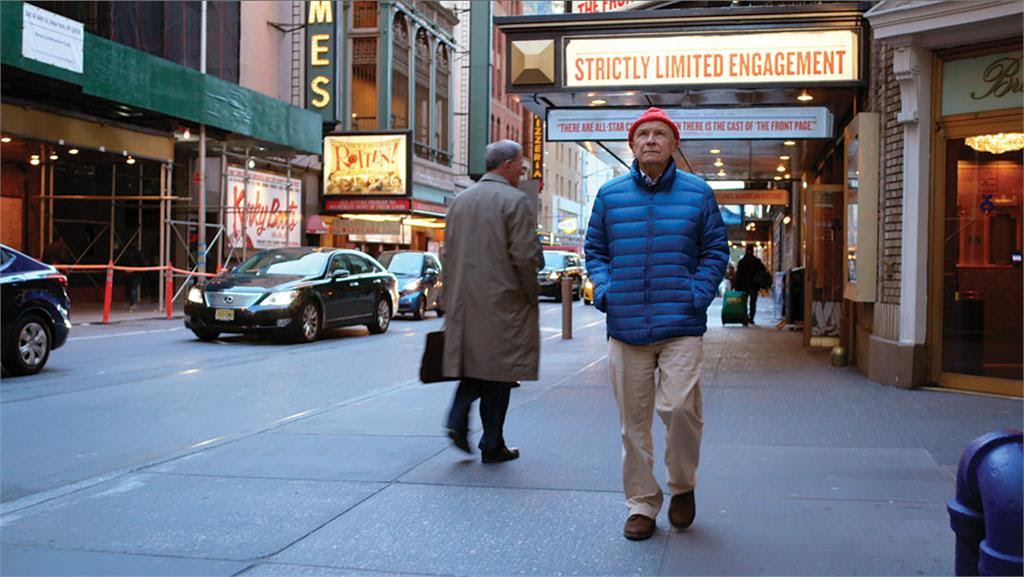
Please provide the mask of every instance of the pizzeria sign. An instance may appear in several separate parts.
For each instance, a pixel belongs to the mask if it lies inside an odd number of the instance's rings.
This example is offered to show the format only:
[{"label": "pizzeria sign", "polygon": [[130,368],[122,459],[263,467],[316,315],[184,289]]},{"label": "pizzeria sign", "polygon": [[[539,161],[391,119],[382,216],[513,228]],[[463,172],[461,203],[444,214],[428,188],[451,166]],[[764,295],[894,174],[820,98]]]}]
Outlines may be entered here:
[{"label": "pizzeria sign", "polygon": [[569,87],[606,87],[673,85],[732,85],[775,84],[791,82],[859,81],[858,40],[855,30],[821,31],[705,35],[701,34],[641,37],[601,37],[568,39],[564,51],[564,86]]}]

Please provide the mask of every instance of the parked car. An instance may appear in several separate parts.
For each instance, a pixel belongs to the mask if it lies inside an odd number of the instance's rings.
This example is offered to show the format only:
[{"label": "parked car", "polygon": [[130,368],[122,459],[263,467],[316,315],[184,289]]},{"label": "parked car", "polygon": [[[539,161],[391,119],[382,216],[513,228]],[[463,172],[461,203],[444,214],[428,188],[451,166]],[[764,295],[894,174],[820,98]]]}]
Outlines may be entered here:
[{"label": "parked car", "polygon": [[329,248],[291,247],[263,251],[255,254],[235,267],[203,284],[190,287],[185,306],[185,325],[202,341],[214,340],[222,333],[274,333],[294,342],[310,342],[316,340],[326,328],[365,324],[374,335],[385,332],[397,310],[397,279],[376,260],[360,251]]},{"label": "parked car", "polygon": [[399,294],[399,313],[409,313],[417,320],[421,320],[428,310],[436,310],[439,317],[444,314],[442,297],[443,283],[442,267],[436,254],[422,251],[386,251],[379,256],[379,261],[398,278]]},{"label": "parked car", "polygon": [[4,245],[0,245],[0,301],[2,320],[2,335],[0,345],[3,367],[12,374],[23,375],[38,373],[45,366],[52,350],[59,348],[66,342],[71,327],[70,314],[70,302],[67,292],[67,278],[55,268]]},{"label": "parked car", "polygon": [[567,251],[557,251],[545,250],[543,267],[538,273],[538,280],[540,287],[540,295],[553,297],[557,302],[561,302],[561,285],[563,277],[568,277],[572,279],[572,300],[575,301],[580,299],[586,274],[585,269],[578,254]]}]

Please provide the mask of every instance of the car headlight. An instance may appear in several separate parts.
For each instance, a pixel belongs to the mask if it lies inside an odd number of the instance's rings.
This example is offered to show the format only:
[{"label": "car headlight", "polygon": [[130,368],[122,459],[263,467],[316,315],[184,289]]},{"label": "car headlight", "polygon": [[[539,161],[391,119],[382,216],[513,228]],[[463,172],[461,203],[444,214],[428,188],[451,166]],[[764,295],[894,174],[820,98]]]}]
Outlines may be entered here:
[{"label": "car headlight", "polygon": [[261,304],[267,306],[286,306],[291,304],[299,295],[299,291],[295,290],[287,291],[273,292],[268,296],[264,298]]},{"label": "car headlight", "polygon": [[403,286],[402,291],[404,293],[406,293],[418,290],[420,287],[420,280],[412,280]]},{"label": "car headlight", "polygon": [[203,301],[202,290],[198,287],[193,287],[189,290],[187,298],[189,302],[197,303],[202,305]]},{"label": "car headlight", "polygon": [[550,280],[558,280],[560,277],[560,273],[557,271],[553,271],[548,274],[549,281]]}]

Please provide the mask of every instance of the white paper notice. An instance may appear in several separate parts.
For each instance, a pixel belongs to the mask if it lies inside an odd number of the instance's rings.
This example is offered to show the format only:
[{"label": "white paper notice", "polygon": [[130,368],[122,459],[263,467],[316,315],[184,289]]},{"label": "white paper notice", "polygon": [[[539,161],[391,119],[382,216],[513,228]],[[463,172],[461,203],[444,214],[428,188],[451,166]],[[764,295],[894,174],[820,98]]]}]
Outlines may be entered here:
[{"label": "white paper notice", "polygon": [[83,73],[84,24],[25,3],[23,9],[22,57],[31,59],[78,73]]}]

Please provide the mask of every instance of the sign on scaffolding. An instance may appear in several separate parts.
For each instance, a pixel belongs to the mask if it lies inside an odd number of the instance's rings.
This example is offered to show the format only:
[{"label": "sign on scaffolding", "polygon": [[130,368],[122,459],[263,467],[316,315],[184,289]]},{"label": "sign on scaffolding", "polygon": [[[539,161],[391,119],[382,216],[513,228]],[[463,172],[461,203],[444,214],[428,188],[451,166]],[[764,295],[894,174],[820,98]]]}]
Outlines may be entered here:
[{"label": "sign on scaffolding", "polygon": [[229,206],[225,210],[225,222],[229,235],[229,247],[263,249],[301,245],[301,180],[275,174],[233,167],[228,167],[227,181]]}]

